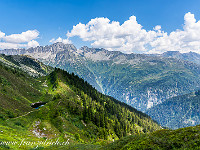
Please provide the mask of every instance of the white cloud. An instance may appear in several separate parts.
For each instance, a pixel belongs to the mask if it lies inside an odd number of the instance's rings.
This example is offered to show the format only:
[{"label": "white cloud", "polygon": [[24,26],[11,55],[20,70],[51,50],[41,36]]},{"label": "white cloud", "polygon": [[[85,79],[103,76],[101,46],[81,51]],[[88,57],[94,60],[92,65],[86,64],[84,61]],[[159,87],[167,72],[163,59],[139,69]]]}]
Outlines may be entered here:
[{"label": "white cloud", "polygon": [[165,35],[151,42],[150,45],[154,48],[148,53],[154,53],[156,52],[161,53],[168,50],[169,51],[173,51],[188,52],[193,51],[199,53],[200,53],[200,21],[196,22],[194,15],[189,12],[185,14],[184,19],[185,22],[184,23],[183,30],[177,30],[172,32],[168,35],[165,34]]},{"label": "white cloud", "polygon": [[95,47],[101,47],[114,50],[119,50],[128,53],[130,53],[134,51],[132,50],[145,52],[146,50],[145,46],[155,38],[162,35],[164,33],[159,30],[160,28],[157,26],[158,31],[148,31],[144,30],[140,24],[136,21],[136,17],[135,16],[131,16],[130,18],[121,25],[120,24],[119,22],[113,21],[112,22],[107,18],[97,18],[93,19],[86,24],[84,24],[80,23],[75,26],[73,26],[73,28],[70,33],[69,31],[67,34],[68,37],[78,36],[84,41],[92,41],[92,46]]},{"label": "white cloud", "polygon": [[40,33],[36,30],[29,30],[25,32],[23,32],[20,34],[13,34],[6,36],[3,38],[6,42],[13,43],[21,43],[28,42],[34,39],[38,38],[39,34]]},{"label": "white cloud", "polygon": [[78,36],[84,41],[90,41],[92,46],[100,48],[102,47],[111,50],[119,50],[126,53],[138,52],[147,53],[161,53],[167,51],[177,51],[185,52],[194,51],[200,53],[200,21],[196,22],[194,15],[189,12],[186,13],[184,18],[185,22],[182,30],[176,30],[170,33],[165,32],[161,30],[161,25],[154,26],[153,30],[148,31],[143,28],[137,21],[135,16],[131,16],[127,21],[120,25],[120,23],[116,21],[111,21],[107,18],[98,18],[92,19],[86,24],[78,23],[80,24],[75,25],[71,31],[67,33],[68,38]]},{"label": "white cloud", "polygon": [[159,25],[158,25],[154,27],[154,30],[161,30],[161,26]]},{"label": "white cloud", "polygon": [[5,35],[6,34],[0,31],[0,39],[4,37]]},{"label": "white cloud", "polygon": [[39,35],[39,31],[35,30],[29,30],[25,32],[23,32],[20,34],[15,34],[7,35],[4,33],[0,31],[0,41],[1,39],[0,45],[0,49],[6,49],[15,48],[13,49],[22,48],[26,48],[39,46],[39,43],[34,39],[37,39]]},{"label": "white cloud", "polygon": [[28,45],[22,44],[10,43],[0,42],[0,49],[14,49],[23,48],[27,46]]},{"label": "white cloud", "polygon": [[49,41],[50,43],[54,43],[61,42],[65,44],[72,44],[72,43],[68,38],[66,39],[62,39],[60,36],[58,39],[54,39],[54,38]]},{"label": "white cloud", "polygon": [[29,42],[28,43],[28,48],[33,47],[33,48],[39,46],[39,43],[37,41],[33,40]]}]

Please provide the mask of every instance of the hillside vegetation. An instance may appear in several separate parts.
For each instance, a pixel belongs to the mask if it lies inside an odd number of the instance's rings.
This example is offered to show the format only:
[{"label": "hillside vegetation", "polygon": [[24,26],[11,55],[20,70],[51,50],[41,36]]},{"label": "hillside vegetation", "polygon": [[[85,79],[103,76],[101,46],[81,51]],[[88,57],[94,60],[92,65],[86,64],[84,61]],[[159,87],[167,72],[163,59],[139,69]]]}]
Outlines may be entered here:
[{"label": "hillside vegetation", "polygon": [[200,134],[200,126],[198,125],[199,126],[183,128],[175,130],[169,130],[165,129],[161,130],[148,134],[129,136],[128,136],[117,141],[113,143],[109,144],[102,148],[100,149],[105,150],[103,149],[110,150],[169,150],[173,149],[188,150],[196,150],[200,149],[200,140],[199,142]]},{"label": "hillside vegetation", "polygon": [[[19,150],[24,149],[33,150],[56,150],[70,149],[105,150],[113,150],[128,149],[147,150],[162,149],[166,150],[171,149],[200,149],[200,144],[199,140],[200,136],[200,126],[190,127],[173,130],[161,129],[161,127],[147,115],[109,96],[102,94],[85,81],[74,74],[71,74],[61,69],[57,68],[46,76],[37,76],[28,73],[18,67],[13,67],[8,59],[4,58],[7,63],[0,62],[0,67],[0,150],[10,149]],[[200,93],[199,91],[184,96],[196,103],[199,98]],[[189,100],[175,97],[174,103],[184,103]],[[40,102],[44,104],[35,109],[31,107],[31,103]],[[24,63],[32,61],[30,57]],[[32,68],[31,63],[28,67]]]},{"label": "hillside vegetation", "polygon": [[[29,149],[33,148],[38,149],[55,149],[55,146],[43,144],[39,144],[39,148],[35,148],[38,146],[37,142],[51,141],[57,142],[58,138],[60,142],[67,142],[68,144],[64,146],[65,148],[88,149],[96,149],[101,147],[107,143],[119,139],[128,135],[134,135],[148,133],[161,129],[161,127],[147,115],[111,97],[102,94],[82,79],[75,75],[57,68],[48,75],[37,78],[32,76],[22,69],[6,64],[13,62],[4,58],[7,63],[0,63],[0,127],[0,149]],[[10,142],[14,141],[21,144],[24,140],[28,142],[35,142],[37,143],[31,145],[25,144],[21,145],[5,144],[5,142]],[[31,104],[36,102],[45,102],[46,104],[36,109],[32,108]],[[56,149],[60,147],[57,145]]]}]

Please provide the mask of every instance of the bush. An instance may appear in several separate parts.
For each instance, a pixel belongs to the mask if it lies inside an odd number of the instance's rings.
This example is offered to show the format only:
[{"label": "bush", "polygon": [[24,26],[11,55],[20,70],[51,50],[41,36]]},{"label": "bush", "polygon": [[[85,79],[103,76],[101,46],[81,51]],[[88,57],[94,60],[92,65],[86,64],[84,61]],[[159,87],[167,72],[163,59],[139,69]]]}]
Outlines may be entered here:
[{"label": "bush", "polygon": [[0,119],[5,120],[5,118],[3,114],[0,114]]},{"label": "bush", "polygon": [[7,114],[9,118],[14,118],[15,117],[13,113],[14,112],[8,111],[7,110]]},{"label": "bush", "polygon": [[15,124],[15,125],[24,127],[21,123],[20,121],[16,121]]},{"label": "bush", "polygon": [[80,141],[80,135],[77,133],[76,132],[74,136],[77,141]]}]

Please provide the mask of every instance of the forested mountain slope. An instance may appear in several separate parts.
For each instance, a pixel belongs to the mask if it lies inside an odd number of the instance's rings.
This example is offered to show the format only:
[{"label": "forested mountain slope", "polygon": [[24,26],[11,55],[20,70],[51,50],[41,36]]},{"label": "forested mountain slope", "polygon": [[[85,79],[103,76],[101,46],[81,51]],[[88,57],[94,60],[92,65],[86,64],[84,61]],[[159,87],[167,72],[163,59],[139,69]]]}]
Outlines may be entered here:
[{"label": "forested mountain slope", "polygon": [[[0,62],[0,102],[0,141],[15,141],[19,143],[24,139],[29,142],[34,141],[38,142],[48,140],[55,141],[58,139],[62,142],[69,142],[70,146],[78,144],[96,144],[90,147],[101,147],[101,142],[110,142],[129,135],[134,135],[152,132],[162,128],[158,124],[145,114],[109,96],[102,94],[85,81],[77,76],[57,68],[48,75],[39,77],[32,76],[22,69],[8,65],[14,62],[12,59],[7,59],[5,63]],[[30,145],[10,145],[1,144],[0,149],[10,148],[13,149],[28,149],[36,147],[36,144]],[[44,104],[35,109],[30,106],[37,102]],[[46,147],[50,145],[40,145],[40,147]],[[33,66],[30,63],[29,67]],[[4,59],[9,56],[4,57]]]},{"label": "forested mountain slope", "polygon": [[165,129],[154,132],[149,134],[132,136],[128,136],[117,141],[113,143],[109,144],[102,148],[99,149],[104,150],[104,149],[109,150],[136,150],[169,150],[173,149],[184,150],[196,150],[200,149],[200,140],[199,142],[200,134],[200,126],[198,125],[199,126],[183,128],[175,130],[167,130]]}]

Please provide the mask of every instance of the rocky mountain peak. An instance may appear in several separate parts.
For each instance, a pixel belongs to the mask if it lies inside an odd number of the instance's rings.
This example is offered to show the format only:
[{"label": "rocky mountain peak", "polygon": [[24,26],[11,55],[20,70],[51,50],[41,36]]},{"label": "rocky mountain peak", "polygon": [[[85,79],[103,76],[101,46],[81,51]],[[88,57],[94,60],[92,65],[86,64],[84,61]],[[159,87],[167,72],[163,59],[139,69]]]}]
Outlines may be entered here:
[{"label": "rocky mountain peak", "polygon": [[162,55],[169,57],[172,57],[176,55],[180,55],[182,54],[178,51],[167,51],[166,53],[165,51]]},{"label": "rocky mountain peak", "polygon": [[86,46],[84,46],[79,49],[82,50],[84,52],[93,52],[91,53],[100,52],[102,51],[105,52],[109,51],[103,48],[90,48]]},{"label": "rocky mountain peak", "polygon": [[72,44],[65,44],[61,42],[56,42],[58,43],[55,43],[46,47],[48,49],[51,51],[55,52],[62,51],[67,51],[65,50],[70,51],[77,51],[76,47]]},{"label": "rocky mountain peak", "polygon": [[26,54],[31,55],[33,53],[38,53],[36,54],[42,53],[46,53],[57,54],[58,52],[69,51],[77,51],[76,47],[72,44],[65,44],[61,42],[58,42],[53,44],[48,46],[49,45],[45,46],[39,46],[34,48],[30,48],[25,51],[27,51]]},{"label": "rocky mountain peak", "polygon": [[58,43],[55,43],[49,46],[52,47],[60,49],[68,49],[77,50],[75,46],[72,44],[65,44],[61,42],[56,42]]}]

